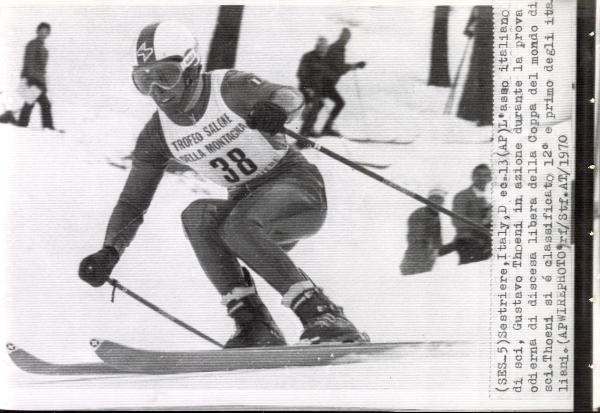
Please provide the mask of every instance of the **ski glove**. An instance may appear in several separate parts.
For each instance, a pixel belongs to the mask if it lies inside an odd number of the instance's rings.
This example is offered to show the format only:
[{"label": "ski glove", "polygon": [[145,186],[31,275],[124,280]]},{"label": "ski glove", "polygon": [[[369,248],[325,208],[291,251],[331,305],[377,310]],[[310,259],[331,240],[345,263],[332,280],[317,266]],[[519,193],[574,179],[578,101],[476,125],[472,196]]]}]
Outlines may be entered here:
[{"label": "ski glove", "polygon": [[274,134],[282,132],[283,128],[288,116],[285,110],[276,104],[269,101],[260,101],[254,105],[248,116],[247,124],[249,128],[254,129],[274,135]]},{"label": "ski glove", "polygon": [[120,257],[116,249],[110,246],[106,246],[99,251],[83,259],[80,265],[79,271],[79,275],[82,280],[94,287],[100,287],[109,280],[109,277],[113,269]]}]

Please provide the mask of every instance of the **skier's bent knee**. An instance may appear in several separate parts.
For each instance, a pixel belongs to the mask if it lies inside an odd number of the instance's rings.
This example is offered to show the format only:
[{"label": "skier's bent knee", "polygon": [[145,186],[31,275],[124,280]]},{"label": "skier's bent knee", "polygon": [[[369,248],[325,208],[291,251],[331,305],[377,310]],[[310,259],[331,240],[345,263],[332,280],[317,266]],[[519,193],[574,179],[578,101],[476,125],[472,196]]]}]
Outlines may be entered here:
[{"label": "skier's bent knee", "polygon": [[248,234],[256,234],[261,228],[260,224],[253,220],[243,217],[229,216],[219,228],[219,235],[228,245],[235,246],[240,240],[244,240]]},{"label": "skier's bent knee", "polygon": [[218,225],[215,215],[216,215],[216,205],[206,200],[197,200],[192,203],[181,212],[181,219],[183,226],[187,229],[194,228],[215,229]]}]

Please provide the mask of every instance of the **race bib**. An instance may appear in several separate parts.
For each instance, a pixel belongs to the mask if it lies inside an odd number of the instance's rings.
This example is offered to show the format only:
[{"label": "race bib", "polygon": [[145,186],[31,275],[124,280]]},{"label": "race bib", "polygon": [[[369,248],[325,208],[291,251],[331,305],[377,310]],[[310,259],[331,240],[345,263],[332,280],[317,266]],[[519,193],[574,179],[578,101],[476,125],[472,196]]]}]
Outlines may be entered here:
[{"label": "race bib", "polygon": [[223,100],[220,93],[222,77],[213,73],[211,80],[211,93],[206,111],[200,120],[192,126],[181,126],[174,123],[160,111],[160,118],[166,142],[173,157],[179,162],[189,166],[197,172],[220,186],[227,187],[241,184],[258,177],[273,169],[283,157],[287,151],[287,147],[276,149],[259,131],[248,128],[243,118],[239,116],[228,107]]}]

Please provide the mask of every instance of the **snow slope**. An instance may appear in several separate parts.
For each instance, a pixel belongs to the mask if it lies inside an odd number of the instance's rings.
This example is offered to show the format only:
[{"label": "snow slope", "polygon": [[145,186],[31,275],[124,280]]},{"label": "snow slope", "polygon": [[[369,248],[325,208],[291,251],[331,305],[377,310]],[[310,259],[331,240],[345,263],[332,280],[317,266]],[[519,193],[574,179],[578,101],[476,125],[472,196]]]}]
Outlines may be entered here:
[{"label": "snow slope", "polygon": [[[292,256],[344,308],[349,316],[376,341],[409,340],[465,340],[470,343],[453,348],[429,348],[404,349],[392,357],[398,362],[390,365],[388,359],[357,366],[338,366],[321,369],[296,369],[277,372],[244,372],[165,378],[103,378],[89,382],[32,377],[7,366],[16,389],[12,394],[17,406],[33,408],[42,406],[115,407],[151,405],[212,405],[236,403],[262,405],[337,405],[344,399],[344,406],[394,407],[411,399],[385,389],[406,387],[417,377],[431,379],[436,366],[422,367],[438,357],[441,363],[462,364],[461,357],[485,357],[488,313],[487,288],[489,282],[486,263],[457,268],[453,256],[441,260],[434,272],[411,277],[401,277],[397,268],[405,246],[405,222],[408,215],[418,204],[316,153],[306,154],[322,168],[329,190],[329,220],[316,237],[300,244]],[[128,172],[109,165],[101,157],[97,162],[86,157],[83,143],[69,135],[51,135],[31,130],[11,130],[5,126],[0,130],[5,137],[3,150],[13,160],[11,181],[8,286],[10,336],[5,338],[48,360],[59,362],[92,361],[94,357],[86,342],[92,337],[105,337],[150,349],[198,349],[212,346],[158,316],[119,292],[113,305],[110,301],[110,288],[91,289],[77,278],[77,267],[82,257],[101,246],[105,224]],[[190,190],[190,178],[168,174],[163,181],[134,243],[123,257],[113,275],[131,289],[223,342],[232,331],[232,324],[219,304],[219,298],[203,275],[178,223],[180,211],[199,195]],[[423,172],[409,162],[432,150],[417,143],[385,149],[405,159],[385,172],[399,182],[414,183]],[[293,315],[278,303],[279,296],[261,281],[258,288],[291,342],[300,334],[300,326]],[[60,387],[68,397],[50,401],[43,396]],[[330,396],[337,385],[355,395],[346,399]],[[241,398],[232,398],[231,389],[257,389]],[[376,403],[364,391],[375,386],[381,394]],[[105,391],[116,389],[136,389],[116,396],[106,397]],[[295,396],[284,390],[278,397],[265,389],[279,389],[293,387]],[[211,389],[210,394],[183,394],[191,388]],[[451,172],[428,172],[432,181]],[[36,389],[36,397],[23,397],[32,388]],[[471,382],[479,376],[474,372],[464,379]],[[99,385],[103,389],[101,394],[91,397]],[[358,382],[347,380],[358,375]]]},{"label": "snow slope", "polygon": [[[315,152],[304,153],[324,171],[330,204],[328,223],[317,236],[300,244],[293,253],[294,258],[346,311],[349,316],[376,341],[419,340],[426,341],[449,340],[462,341],[454,345],[410,347],[355,365],[261,371],[244,371],[160,377],[133,376],[92,378],[40,377],[20,372],[3,356],[3,368],[10,385],[3,405],[22,408],[98,408],[244,406],[411,408],[445,409],[449,400],[461,401],[462,408],[474,408],[487,400],[487,360],[489,272],[486,262],[457,268],[455,255],[441,259],[433,272],[404,278],[397,269],[405,247],[405,221],[417,203]],[[10,325],[1,337],[22,346],[42,358],[56,362],[82,362],[95,360],[87,341],[92,337],[103,337],[150,349],[208,349],[212,346],[158,316],[120,293],[111,305],[109,287],[92,289],[77,278],[79,259],[100,247],[106,222],[128,171],[108,165],[101,155],[97,160],[87,158],[85,144],[68,134],[59,135],[2,126],[4,160],[10,163],[8,303]],[[216,295],[199,268],[179,224],[179,212],[198,195],[189,189],[194,185],[189,177],[166,175],[138,236],[112,274],[128,287],[222,342],[233,331]],[[437,151],[461,153],[466,162],[479,163],[486,152],[464,151],[465,145],[429,145],[425,144],[353,146],[333,140],[322,144],[356,156],[375,147],[398,160],[385,175],[420,192],[437,183],[454,193],[469,176],[457,166],[443,170],[422,168],[414,161]],[[279,296],[259,279],[258,288],[290,341],[300,334],[300,325],[287,309],[278,304]]]},{"label": "snow slope", "polygon": [[[52,17],[50,80],[57,125],[68,130],[64,135],[0,125],[3,187],[9,209],[3,218],[7,257],[4,283],[9,325],[1,331],[3,337],[52,362],[94,361],[87,342],[92,337],[106,338],[149,349],[207,349],[212,347],[120,293],[112,304],[110,287],[92,289],[77,278],[79,260],[101,247],[106,224],[128,172],[113,165],[129,153],[137,133],[152,111],[151,104],[135,93],[129,79],[130,56],[137,29],[157,18],[175,17],[188,22],[208,45],[217,9],[179,7],[137,9],[88,7],[85,15],[75,7],[2,10],[2,52],[18,57],[30,35],[13,25],[35,25],[41,16]],[[321,232],[292,251],[293,257],[374,341],[423,340],[460,340],[455,346],[404,348],[387,356],[356,365],[155,377],[55,378],[31,376],[16,370],[4,356],[2,369],[10,386],[1,407],[49,409],[202,406],[316,406],[444,409],[452,399],[456,408],[473,408],[487,401],[488,367],[489,269],[487,262],[459,267],[454,254],[441,258],[432,272],[404,278],[397,270],[406,246],[406,219],[420,204],[314,151],[305,151],[307,157],[321,168],[328,188],[329,216]],[[490,131],[441,114],[448,90],[426,86],[432,8],[301,9],[253,6],[246,9],[237,66],[284,84],[295,84],[295,69],[300,55],[311,48],[316,37],[324,33],[332,40],[347,22],[356,24],[347,59],[369,61],[366,69],[343,79],[339,86],[348,103],[339,120],[339,127],[353,137],[367,136],[383,140],[415,140],[409,145],[369,145],[324,138],[320,143],[357,161],[392,164],[381,174],[421,194],[440,186],[452,195],[469,184],[472,167],[489,161],[489,145],[456,143],[450,141],[480,142],[489,139]],[[113,273],[124,285],[220,341],[226,340],[234,328],[219,302],[219,298],[203,274],[182,231],[179,215],[189,203],[201,196],[224,196],[223,191],[187,175],[167,175],[161,184],[139,233]],[[279,304],[280,297],[259,279],[258,289],[291,343],[300,334],[300,324],[290,312]],[[460,32],[470,9],[456,9],[451,27],[452,73],[465,41]],[[6,67],[4,82],[9,85],[18,74],[17,65]],[[452,240],[453,230],[449,219],[443,217],[444,241]],[[72,59],[73,50],[91,50],[83,59]],[[103,32],[102,42],[92,41]]]}]

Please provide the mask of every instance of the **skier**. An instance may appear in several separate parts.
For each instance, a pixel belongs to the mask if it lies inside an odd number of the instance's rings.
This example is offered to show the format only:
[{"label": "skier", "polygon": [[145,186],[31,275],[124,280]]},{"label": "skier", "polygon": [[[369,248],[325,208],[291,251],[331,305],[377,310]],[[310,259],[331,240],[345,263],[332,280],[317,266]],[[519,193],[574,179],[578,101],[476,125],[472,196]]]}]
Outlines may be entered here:
[{"label": "skier", "polygon": [[330,99],[334,102],[334,106],[323,128],[322,135],[341,136],[339,132],[333,128],[334,121],[345,106],[345,102],[337,90],[336,86],[342,76],[350,71],[366,67],[366,62],[362,61],[348,65],[345,60],[345,48],[351,37],[350,29],[344,28],[341,33],[339,38],[329,46],[325,58],[325,63],[329,66],[330,70],[323,80],[323,96]]},{"label": "skier", "polygon": [[40,104],[42,123],[44,129],[55,130],[52,117],[51,104],[47,95],[46,68],[48,57],[48,51],[44,44],[46,39],[50,34],[51,28],[48,23],[42,22],[37,27],[37,37],[29,42],[26,47],[21,77],[25,82],[27,86],[33,86],[38,88],[41,92],[33,102],[25,102],[20,112],[18,126],[27,127],[29,123],[30,117],[36,102]]},{"label": "skier", "polygon": [[341,307],[336,306],[285,254],[300,240],[314,235],[324,223],[327,207],[324,184],[320,172],[296,150],[290,147],[281,131],[285,123],[291,121],[303,108],[303,97],[294,89],[264,81],[254,75],[234,70],[220,70],[202,73],[195,38],[177,22],[165,21],[147,25],[137,39],[137,63],[132,72],[133,81],[139,92],[153,99],[158,108],[140,134],[133,152],[133,166],[108,224],[103,249],[81,261],[79,274],[83,280],[95,287],[103,285],[137,231],[170,159],[194,168],[197,172],[228,189],[229,199],[200,199],[191,203],[182,213],[183,227],[202,268],[222,297],[222,302],[238,328],[226,344],[225,348],[285,345],[286,341],[238,260],[242,260],[282,295],[282,303],[294,311],[304,326],[301,341],[313,343],[334,342],[358,342],[367,340],[345,316]]},{"label": "skier", "polygon": [[327,65],[322,62],[328,49],[327,39],[323,37],[319,37],[314,50],[308,52],[303,55],[298,69],[297,76],[299,80],[299,88],[304,96],[306,107],[303,116],[303,124],[299,134],[309,137],[315,137],[319,134],[313,129],[319,113],[323,106],[322,91],[322,81],[325,74],[330,71]]}]

